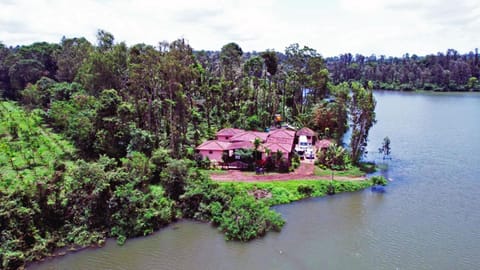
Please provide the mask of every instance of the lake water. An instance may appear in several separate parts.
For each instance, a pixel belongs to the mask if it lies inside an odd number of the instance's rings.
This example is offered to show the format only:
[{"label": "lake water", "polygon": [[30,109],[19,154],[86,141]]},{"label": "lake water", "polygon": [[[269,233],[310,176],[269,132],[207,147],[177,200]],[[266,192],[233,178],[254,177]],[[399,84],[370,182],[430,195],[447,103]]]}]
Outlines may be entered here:
[{"label": "lake water", "polygon": [[118,246],[110,240],[104,248],[83,251],[37,265],[31,269],[480,269],[480,94],[429,94],[390,92],[376,92],[378,122],[371,131],[369,145],[370,154],[367,159],[382,161],[376,152],[385,136],[391,137],[392,160],[388,161],[389,170],[381,173],[393,180],[383,193],[375,192],[369,189],[360,192],[306,200],[276,208],[288,222],[280,233],[269,233],[266,237],[247,243],[228,242],[223,240],[223,235],[210,225],[187,221],[180,222],[161,230],[152,236],[130,240],[123,246]]}]

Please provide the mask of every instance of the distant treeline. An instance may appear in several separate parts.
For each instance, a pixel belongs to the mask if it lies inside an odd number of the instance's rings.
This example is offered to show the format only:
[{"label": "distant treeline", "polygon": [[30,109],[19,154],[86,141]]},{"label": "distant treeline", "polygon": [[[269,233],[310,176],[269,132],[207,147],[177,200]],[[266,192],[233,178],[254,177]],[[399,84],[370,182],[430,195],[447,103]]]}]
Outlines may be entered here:
[{"label": "distant treeline", "polygon": [[412,55],[406,54],[402,57],[368,56],[347,54],[343,54],[337,57],[331,57],[326,59],[328,69],[334,83],[346,81],[372,81],[376,89],[407,90],[461,91],[480,91],[480,86],[479,82],[480,70],[478,49],[467,54],[461,54],[457,51],[453,49],[448,49],[446,53],[440,53],[423,56]]},{"label": "distant treeline", "polygon": [[[265,58],[265,54],[254,52],[242,52],[240,47],[239,62],[245,63],[245,71],[251,75],[260,76],[262,72],[257,65],[267,64],[270,68],[268,75],[273,76],[279,70],[277,77],[282,79],[291,69],[295,62],[305,72],[309,72],[305,57],[291,61],[293,56],[319,56],[322,62],[318,69],[326,68],[329,72],[329,77],[334,84],[347,81],[373,82],[376,89],[405,90],[464,91],[480,91],[480,68],[478,48],[464,55],[453,49],[448,49],[445,54],[441,52],[424,56],[406,54],[401,57],[395,57],[373,54],[369,56],[348,53],[333,57],[321,58],[317,51],[307,47],[301,48],[296,44],[292,44],[283,52],[274,52],[275,58],[270,53],[270,60]],[[23,89],[29,83],[34,83],[43,76],[51,78],[61,82],[69,82],[81,80],[80,68],[93,50],[95,46],[84,38],[63,38],[60,44],[42,42],[38,42],[31,45],[8,47],[0,42],[0,94],[10,98],[18,97],[18,91]],[[235,62],[225,63],[233,59],[227,60],[221,51],[195,51],[198,60],[204,64],[209,64],[209,69],[216,69],[216,75],[220,75],[223,63],[229,65],[233,69]],[[113,48],[113,36],[109,35],[110,40],[99,41],[99,46],[109,46]],[[142,46],[149,47],[143,44],[137,44],[131,48],[138,49]],[[262,61],[257,61],[259,56],[263,57]],[[127,59],[123,59],[126,65]]]}]

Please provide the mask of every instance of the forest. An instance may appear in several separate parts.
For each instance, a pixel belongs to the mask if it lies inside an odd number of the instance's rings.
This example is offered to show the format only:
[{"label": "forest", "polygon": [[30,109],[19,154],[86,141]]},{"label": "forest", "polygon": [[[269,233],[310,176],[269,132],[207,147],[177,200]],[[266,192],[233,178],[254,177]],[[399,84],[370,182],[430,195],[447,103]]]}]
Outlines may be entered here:
[{"label": "forest", "polygon": [[[0,43],[0,141],[0,227],[0,259],[3,269],[14,269],[49,255],[59,248],[103,244],[106,237],[115,237],[120,244],[128,238],[148,234],[180,218],[191,218],[212,223],[225,233],[227,239],[246,241],[262,235],[271,230],[280,230],[285,221],[263,201],[255,199],[234,185],[220,185],[212,181],[199,167],[202,162],[195,151],[196,146],[222,128],[229,127],[262,130],[272,125],[274,115],[281,114],[288,123],[298,127],[308,126],[316,131],[320,137],[331,138],[338,143],[331,152],[337,159],[327,158],[331,166],[345,166],[345,160],[355,165],[361,161],[365,150],[369,130],[375,122],[375,103],[371,89],[380,88],[402,89],[401,85],[420,82],[400,77],[412,70],[433,70],[426,61],[429,57],[412,60],[360,60],[359,56],[347,58],[324,58],[314,49],[296,44],[289,45],[284,52],[267,51],[247,53],[236,43],[228,43],[218,51],[196,51],[183,39],[151,45],[139,44],[128,46],[123,42],[116,42],[111,33],[99,29],[96,45],[83,38],[63,38],[59,44],[42,42],[16,47],[6,47]],[[478,63],[475,57],[457,55],[445,62],[443,57],[435,57],[433,61],[442,68],[442,76],[432,71],[419,86],[432,85],[432,90],[447,89],[440,81],[448,72],[448,88],[453,83],[465,90],[476,90],[479,82],[467,76],[477,77]],[[468,75],[457,75],[453,61],[471,66]],[[349,127],[351,135],[347,153],[341,146],[343,137]]]},{"label": "forest", "polygon": [[461,54],[457,51],[453,49],[449,49],[444,53],[431,54],[426,56],[409,55],[408,53],[400,57],[389,57],[383,56],[377,57],[376,55],[366,56],[358,54],[354,56],[349,53],[334,57],[330,57],[326,59],[328,69],[335,84],[344,81],[373,81],[375,89],[398,90],[410,91],[415,90],[438,91],[480,91],[480,85],[478,79],[480,76],[480,70],[478,50],[472,51],[467,54]]}]

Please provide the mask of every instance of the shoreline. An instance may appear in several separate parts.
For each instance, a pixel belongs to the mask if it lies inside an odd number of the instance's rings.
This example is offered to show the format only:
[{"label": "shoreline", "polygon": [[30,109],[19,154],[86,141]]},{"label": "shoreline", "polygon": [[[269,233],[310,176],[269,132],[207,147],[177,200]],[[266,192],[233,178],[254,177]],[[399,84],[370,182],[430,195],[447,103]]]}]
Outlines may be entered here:
[{"label": "shoreline", "polygon": [[416,93],[436,93],[434,94],[441,93],[464,93],[462,94],[469,93],[480,93],[480,90],[434,90],[414,89],[410,90],[394,89],[373,89],[373,91],[377,91],[394,92]]},{"label": "shoreline", "polygon": [[[298,202],[306,199],[319,198],[329,196],[326,192],[322,192],[322,187],[332,184],[336,186],[343,186],[347,189],[341,190],[330,196],[340,194],[361,191],[373,186],[372,182],[368,178],[364,178],[364,180],[346,181],[310,179],[296,179],[290,180],[237,182],[227,181],[212,181],[221,185],[234,185],[238,188],[248,193],[251,190],[266,190],[270,189],[271,197],[267,198],[261,198],[256,200],[262,200],[271,207]],[[109,240],[117,241],[112,237],[108,237],[96,243],[84,246],[68,246],[61,248],[38,260],[29,262],[25,264],[23,269],[28,269],[41,264],[79,252],[90,249],[99,249],[104,247]],[[171,226],[175,230],[175,224],[182,221],[197,222],[208,224],[214,229],[219,229],[210,221],[201,221],[190,218],[180,218],[172,222],[148,235],[129,238],[127,241],[138,238],[151,236]],[[305,186],[318,187],[307,194],[299,192],[299,187]]]},{"label": "shoreline", "polygon": [[[115,237],[107,237],[100,242],[84,246],[68,246],[61,248],[38,260],[29,262],[24,265],[23,269],[30,269],[41,264],[80,252],[87,250],[93,250],[102,248],[106,245],[108,241],[114,241],[117,246]],[[354,183],[363,183],[370,184],[354,190],[343,191],[330,195],[326,194],[322,194],[290,198],[292,200],[286,201],[282,201],[274,195],[270,198],[266,198],[258,199],[266,201],[270,208],[276,206],[285,205],[298,202],[308,199],[319,198],[346,193],[361,191],[373,186],[369,180],[365,179],[366,180],[353,182]],[[189,218],[180,218],[155,231],[148,235],[129,238],[127,241],[139,238],[149,237],[169,227],[175,231],[175,224],[179,222],[197,222],[210,225],[213,229],[217,230],[219,227],[214,226],[211,221],[201,221]],[[250,187],[260,187],[265,188],[265,185],[270,185],[274,183],[273,181],[257,182],[227,182],[229,181],[219,182],[215,181],[215,182],[226,185],[231,184],[243,189]],[[332,183],[329,181],[313,179],[307,180],[297,179],[299,180],[289,180],[277,181],[278,183],[298,185],[297,186],[302,186],[306,182],[315,183],[315,181]],[[335,179],[333,183],[350,183],[346,181],[337,181]],[[290,192],[295,191],[291,187]],[[238,240],[230,240],[234,242]]]}]

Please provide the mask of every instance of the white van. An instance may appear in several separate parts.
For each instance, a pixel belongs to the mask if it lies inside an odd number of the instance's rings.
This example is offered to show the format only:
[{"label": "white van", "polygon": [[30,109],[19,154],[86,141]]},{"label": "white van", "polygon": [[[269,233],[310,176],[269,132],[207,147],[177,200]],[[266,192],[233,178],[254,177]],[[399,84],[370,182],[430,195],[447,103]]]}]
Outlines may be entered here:
[{"label": "white van", "polygon": [[308,142],[307,136],[304,135],[300,135],[302,136],[299,136],[298,143],[295,148],[296,152],[300,155],[303,155],[305,152],[306,151],[312,147],[311,143]]}]

